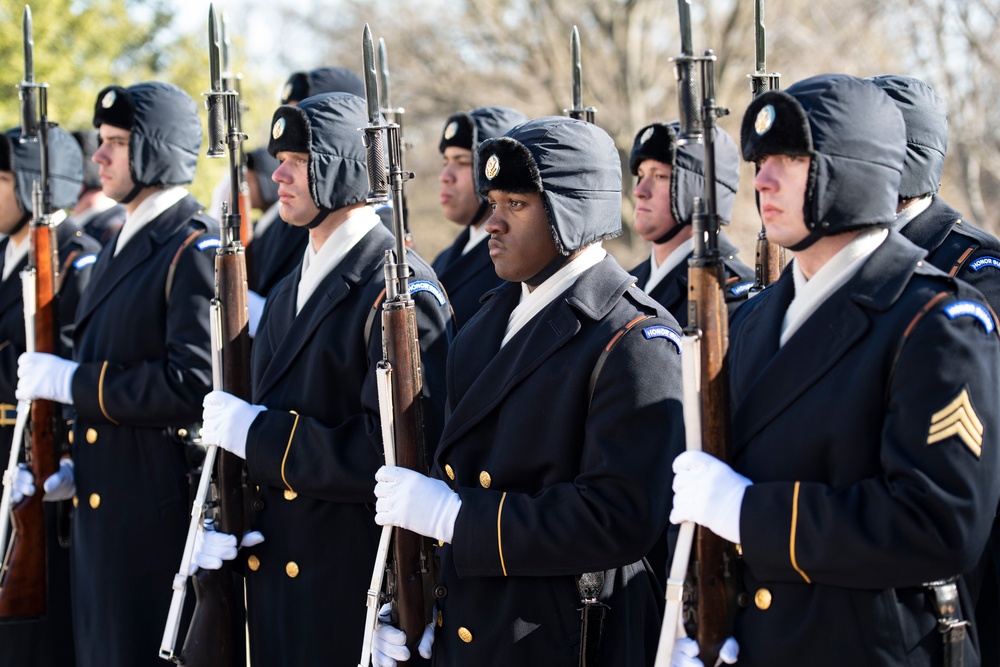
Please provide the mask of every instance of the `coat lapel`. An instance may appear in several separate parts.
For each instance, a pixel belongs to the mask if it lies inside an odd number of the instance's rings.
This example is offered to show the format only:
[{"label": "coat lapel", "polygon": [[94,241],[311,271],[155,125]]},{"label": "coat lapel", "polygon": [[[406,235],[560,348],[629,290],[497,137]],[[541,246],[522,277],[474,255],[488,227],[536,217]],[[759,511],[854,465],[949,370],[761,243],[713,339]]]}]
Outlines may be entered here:
[{"label": "coat lapel", "polygon": [[91,278],[78,306],[76,320],[78,325],[84,322],[103,301],[138,267],[144,264],[153,254],[155,250],[164,244],[194,215],[200,210],[200,204],[192,196],[187,196],[151,221],[132,238],[115,258],[114,254],[121,232],[116,233],[111,242],[102,250],[91,274]]},{"label": "coat lapel", "polygon": [[[336,307],[360,284],[369,279],[371,272],[380,268],[384,250],[389,246],[384,243],[383,226],[374,227],[321,282],[299,313],[295,315],[298,279],[302,266],[290,279],[290,289],[282,289],[275,297],[287,301],[278,305],[269,315],[269,320],[276,317],[291,318],[291,322],[282,336],[277,327],[273,331],[281,337],[273,342],[274,353],[262,374],[259,386],[254,389],[255,400],[261,401],[290,368],[312,339],[317,329]],[[275,323],[279,325],[288,319],[282,319]],[[272,332],[270,320],[266,325]]]}]

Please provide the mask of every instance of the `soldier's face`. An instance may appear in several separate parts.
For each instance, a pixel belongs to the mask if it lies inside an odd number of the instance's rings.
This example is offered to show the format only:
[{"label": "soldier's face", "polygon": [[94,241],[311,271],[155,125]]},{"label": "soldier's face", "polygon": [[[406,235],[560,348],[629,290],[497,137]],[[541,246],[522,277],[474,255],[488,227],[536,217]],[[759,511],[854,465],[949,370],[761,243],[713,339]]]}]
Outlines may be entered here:
[{"label": "soldier's face", "polygon": [[450,146],[445,149],[443,156],[443,166],[439,179],[441,186],[439,202],[447,219],[458,224],[465,225],[475,222],[473,218],[478,211],[480,203],[475,191],[472,170],[473,155],[471,150]]},{"label": "soldier's face", "polygon": [[0,233],[9,234],[20,221],[24,214],[21,210],[18,204],[15,191],[15,177],[12,171],[0,171]]},{"label": "soldier's face", "polygon": [[486,221],[485,230],[492,235],[488,243],[490,255],[497,274],[502,279],[514,282],[523,282],[536,275],[556,258],[558,254],[548,223],[540,193],[517,194],[494,190],[488,193],[488,200],[492,209],[492,216]]},{"label": "soldier's face", "polygon": [[760,194],[759,201],[760,211],[768,240],[786,248],[791,247],[809,235],[804,216],[804,203],[810,165],[810,157],[803,156],[773,155],[765,157],[758,161],[758,172],[754,181],[755,188]]},{"label": "soldier's face", "polygon": [[301,152],[283,151],[276,154],[280,164],[272,175],[272,180],[278,183],[279,215],[285,222],[297,226],[305,226],[312,222],[319,214],[319,209],[314,202],[309,188],[308,175],[309,154]]},{"label": "soldier's face", "polygon": [[639,164],[637,171],[637,182],[633,192],[636,199],[636,205],[634,217],[634,228],[643,239],[651,242],[662,237],[677,224],[672,215],[671,206],[671,185],[672,169],[670,165],[656,160],[646,159]]},{"label": "soldier's face", "polygon": [[131,175],[129,164],[129,144],[131,131],[106,124],[102,124],[99,129],[99,133],[101,144],[91,159],[99,165],[99,175],[102,188],[105,195],[117,201],[122,201],[131,193],[135,185]]}]

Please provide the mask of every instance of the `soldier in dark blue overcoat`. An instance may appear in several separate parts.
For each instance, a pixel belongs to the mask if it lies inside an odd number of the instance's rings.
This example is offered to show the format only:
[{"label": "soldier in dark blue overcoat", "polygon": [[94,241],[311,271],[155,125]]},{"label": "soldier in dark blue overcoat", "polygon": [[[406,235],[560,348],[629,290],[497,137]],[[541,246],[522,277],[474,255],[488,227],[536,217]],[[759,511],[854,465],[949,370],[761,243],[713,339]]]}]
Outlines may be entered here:
[{"label": "soldier in dark blue overcoat", "polygon": [[[384,257],[395,241],[372,206],[366,205],[368,182],[361,128],[367,124],[365,100],[346,93],[326,93],[275,111],[268,151],[281,162],[275,171],[282,220],[308,231],[310,241],[296,269],[271,290],[252,349],[252,405],[220,390],[206,396],[204,411],[204,438],[246,459],[251,483],[256,485],[251,526],[264,540],[240,552],[245,562],[251,659],[255,666],[357,666],[364,632],[365,600],[381,530],[375,525],[371,479],[384,459],[374,368],[382,358],[381,304],[385,291]],[[431,268],[410,250],[406,258],[413,271],[409,285],[415,303],[423,378],[422,402],[428,446],[432,446],[440,432],[443,409],[444,365],[450,337],[450,308]]]},{"label": "soldier in dark blue overcoat", "polygon": [[[635,137],[629,160],[630,171],[637,179],[633,192],[635,199],[634,228],[642,238],[652,243],[650,258],[629,271],[638,279],[637,285],[660,303],[684,326],[688,319],[688,261],[693,250],[692,225],[695,197],[704,199],[704,147],[699,143],[677,145],[679,122],[654,123],[639,130]],[[739,179],[739,156],[732,138],[723,129],[715,128],[716,192],[717,210],[723,224],[728,224],[732,216]],[[718,241],[725,272],[723,279],[725,301],[731,313],[745,301],[753,282],[753,271],[736,257],[738,250],[720,231]]]},{"label": "soldier in dark blue overcoat", "polygon": [[741,665],[979,665],[978,638],[996,629],[977,626],[965,577],[982,556],[1000,495],[1000,347],[995,318],[981,293],[929,265],[922,250],[892,230],[906,145],[903,118],[890,99],[870,82],[843,75],[823,75],[757,97],[744,115],[741,137],[744,158],[759,165],[755,183],[768,238],[795,254],[781,278],[738,310],[731,323],[729,358],[733,442],[730,466],[700,452],[687,452],[675,461],[673,521],[692,520],[739,546],[740,592],[734,630]]},{"label": "soldier in dark blue overcoat", "polygon": [[[18,356],[27,349],[21,272],[29,263],[29,222],[33,215],[32,186],[41,177],[40,141],[21,141],[21,128],[15,128],[0,136],[0,232],[8,235],[0,244],[0,418],[0,465],[7,466],[14,430]],[[57,127],[49,128],[47,140],[52,222],[56,230],[57,251],[55,259],[60,275],[58,286],[57,321],[60,328],[61,347],[59,355],[72,359],[72,335],[75,312],[81,293],[86,287],[99,245],[66,217],[65,209],[72,208],[80,191],[82,154],[73,137]],[[45,507],[47,539],[47,596],[45,618],[0,623],[0,664],[35,664],[41,667],[70,667],[74,664],[69,583],[69,556],[66,544],[68,524],[61,525],[58,516],[63,509],[48,503]],[[32,475],[26,469],[21,475],[30,485],[24,490],[15,485],[12,497],[16,503],[19,491],[34,492]],[[67,502],[70,494],[52,492],[46,495],[46,501]],[[57,447],[64,448],[67,444],[60,438]]]},{"label": "soldier in dark blue overcoat", "polygon": [[102,142],[94,157],[105,193],[126,207],[126,222],[101,251],[76,311],[73,362],[42,354],[24,354],[20,359],[18,398],[48,398],[74,406],[77,417],[71,435],[75,490],[71,554],[74,633],[78,666],[129,667],[162,665],[158,651],[171,595],[170,583],[180,561],[190,512],[186,441],[197,427],[202,399],[210,387],[208,304],[212,296],[215,249],[219,244],[217,223],[202,213],[202,206],[182,186],[193,180],[202,134],[196,106],[187,94],[171,84],[148,82],[125,87],[110,86],[98,93],[94,117]]},{"label": "soldier in dark blue overcoat", "polygon": [[[478,147],[477,183],[494,210],[486,225],[495,270],[506,282],[488,294],[480,310],[458,334],[449,355],[447,415],[431,478],[391,466],[376,475],[377,522],[408,528],[441,541],[441,593],[434,631],[433,660],[436,665],[652,665],[663,601],[643,557],[664,530],[670,499],[670,462],[683,446],[678,323],[666,310],[634,286],[634,279],[604,251],[600,242],[621,232],[621,163],[612,139],[596,125],[563,117],[548,117],[527,122]],[[389,646],[399,636],[383,625],[379,637]],[[586,609],[589,632],[584,633],[580,609]]]},{"label": "soldier in dark blue overcoat", "polygon": [[440,185],[439,200],[446,219],[464,228],[450,247],[444,249],[434,260],[433,267],[446,289],[454,311],[456,327],[460,329],[479,308],[481,297],[504,281],[495,273],[487,245],[489,235],[484,228],[485,220],[490,216],[486,198],[477,191],[475,181],[477,148],[483,141],[500,136],[512,127],[528,119],[520,112],[509,107],[489,106],[452,114],[447,120],[439,142],[443,165],[439,178]]}]

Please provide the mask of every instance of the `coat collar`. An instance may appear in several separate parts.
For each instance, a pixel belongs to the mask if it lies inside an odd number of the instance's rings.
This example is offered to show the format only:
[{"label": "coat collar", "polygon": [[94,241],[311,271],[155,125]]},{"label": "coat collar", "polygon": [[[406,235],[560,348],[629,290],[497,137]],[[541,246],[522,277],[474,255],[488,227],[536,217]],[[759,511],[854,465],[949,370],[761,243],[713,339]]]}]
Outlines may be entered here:
[{"label": "coat collar", "polygon": [[88,289],[84,291],[77,309],[77,323],[82,323],[114,290],[117,286],[139,267],[144,265],[154,251],[165,244],[187,224],[188,220],[203,209],[195,198],[189,195],[162,213],[136,233],[136,234],[115,258],[114,250],[121,232],[117,232],[107,246],[103,248],[93,269],[88,285]]},{"label": "coat collar", "polygon": [[456,338],[449,356],[449,401],[454,400],[442,434],[441,449],[448,447],[496,408],[515,387],[576,335],[586,321],[598,321],[607,315],[635,280],[608,255],[598,264],[584,272],[572,287],[538,314],[502,348],[499,347],[510,314],[519,301],[521,284],[506,282],[485,297],[480,313],[466,324]]},{"label": "coat collar", "polygon": [[738,390],[743,402],[733,407],[734,452],[742,447],[837,364],[871,327],[872,313],[886,311],[900,298],[925,252],[891,231],[885,242],[876,249],[854,277],[825,301],[788,341],[779,350],[780,327],[794,292],[791,272],[786,270],[779,281],[755,299],[767,299],[748,311],[735,342],[736,348],[750,359],[740,359],[739,365],[749,384]]},{"label": "coat collar", "polygon": [[268,298],[275,303],[270,309],[268,320],[262,323],[267,329],[272,355],[254,390],[254,400],[260,402],[288,371],[296,360],[307,348],[317,329],[335,308],[348,297],[351,292],[370,280],[371,276],[382,268],[385,250],[393,246],[392,234],[380,224],[371,229],[320,283],[300,312],[295,314],[296,297],[301,266],[281,283]]},{"label": "coat collar", "polygon": [[904,226],[899,232],[908,240],[932,253],[941,245],[954,227],[962,218],[961,214],[951,207],[938,196],[934,196],[929,207]]}]

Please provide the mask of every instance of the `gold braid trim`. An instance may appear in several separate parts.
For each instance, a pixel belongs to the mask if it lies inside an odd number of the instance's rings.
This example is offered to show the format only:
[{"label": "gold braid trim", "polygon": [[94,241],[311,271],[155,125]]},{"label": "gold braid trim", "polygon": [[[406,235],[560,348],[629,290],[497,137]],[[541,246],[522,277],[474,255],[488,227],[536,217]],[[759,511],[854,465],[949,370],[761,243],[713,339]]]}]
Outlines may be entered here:
[{"label": "gold braid trim", "polygon": [[289,491],[295,493],[294,491],[288,482],[285,475],[285,466],[299,418],[299,414],[294,411],[289,411],[296,416],[293,424],[283,457],[281,467],[281,476]]},{"label": "gold braid trim", "polygon": [[100,409],[105,418],[113,424],[119,426],[119,422],[112,418],[105,407],[104,398],[104,383],[106,372],[110,361],[105,361],[102,366],[99,378],[98,396]]},{"label": "gold braid trim", "polygon": [[798,505],[800,482],[796,481],[794,486],[792,515],[790,537],[790,557],[793,568],[801,575],[805,582],[811,584],[811,580],[802,569],[800,569],[797,563],[795,551],[795,546],[798,512]]},{"label": "gold braid trim", "polygon": [[498,508],[497,523],[497,530],[498,548],[500,560],[503,576],[507,577],[507,572],[503,555],[501,533],[501,519],[503,507],[507,493],[503,492]]}]

